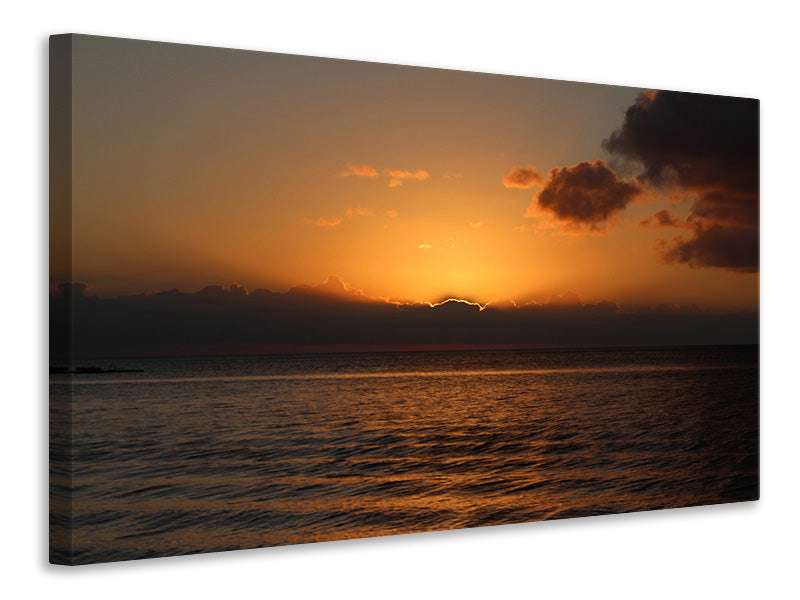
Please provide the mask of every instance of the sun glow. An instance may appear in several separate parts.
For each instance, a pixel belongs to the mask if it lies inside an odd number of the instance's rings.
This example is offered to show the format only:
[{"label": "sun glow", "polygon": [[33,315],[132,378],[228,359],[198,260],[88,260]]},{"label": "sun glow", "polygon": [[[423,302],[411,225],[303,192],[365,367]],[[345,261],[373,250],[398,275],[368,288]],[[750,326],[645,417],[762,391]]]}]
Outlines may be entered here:
[{"label": "sun glow", "polygon": [[[321,61],[300,81],[285,68],[286,57],[268,57],[258,70],[243,59],[242,68],[253,76],[228,80],[241,102],[220,103],[219,82],[193,76],[192,112],[186,112],[185,94],[178,84],[188,75],[145,55],[134,72],[105,72],[110,63],[93,55],[77,60],[74,130],[71,264],[55,264],[52,283],[81,280],[104,298],[156,289],[194,290],[235,280],[252,289],[286,290],[301,284],[312,285],[334,272],[369,296],[438,304],[445,297],[486,304],[499,297],[522,303],[573,290],[583,298],[643,305],[696,304],[703,307],[750,308],[758,306],[758,279],[720,270],[665,263],[654,248],[658,239],[671,240],[664,218],[655,222],[651,216],[672,205],[674,196],[646,191],[616,203],[614,192],[633,184],[619,173],[606,194],[588,194],[601,209],[589,212],[595,228],[573,224],[586,216],[573,201],[592,187],[592,177],[608,173],[597,164],[603,139],[620,126],[622,110],[638,101],[639,89],[581,86],[581,102],[573,102],[574,90],[554,82],[498,78],[481,87],[477,75],[399,69],[407,85],[385,87],[386,65],[344,65],[335,79],[322,75],[329,66]],[[96,82],[128,77],[130,88],[107,88]],[[153,75],[153,85],[137,85],[141,68]],[[644,109],[659,108],[658,95],[648,94]],[[560,184],[573,195],[552,200]],[[275,84],[262,87],[266,72]],[[687,241],[698,230],[684,230]],[[576,168],[587,161],[594,169]],[[679,213],[685,222],[690,207]],[[659,226],[639,227],[641,221]]]}]

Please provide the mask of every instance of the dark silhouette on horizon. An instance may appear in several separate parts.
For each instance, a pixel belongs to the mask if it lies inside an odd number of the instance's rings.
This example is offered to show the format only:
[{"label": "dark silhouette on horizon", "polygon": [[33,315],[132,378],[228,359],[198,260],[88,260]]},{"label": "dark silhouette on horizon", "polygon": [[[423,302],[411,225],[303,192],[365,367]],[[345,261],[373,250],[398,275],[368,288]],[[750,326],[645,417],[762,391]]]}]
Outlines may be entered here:
[{"label": "dark silhouette on horizon", "polygon": [[50,300],[51,360],[122,356],[279,353],[284,352],[343,351],[440,348],[451,347],[499,347],[664,346],[746,344],[758,344],[758,312],[715,313],[698,309],[661,306],[624,313],[613,301],[583,305],[574,293],[552,298],[549,304],[516,305],[507,301],[483,306],[453,299],[439,304],[401,304],[372,299],[345,287],[339,279],[331,278],[319,287],[299,286],[284,293],[261,290],[248,291],[240,286],[209,286],[193,294],[175,290],[105,299],[86,294],[85,284],[62,284]]}]

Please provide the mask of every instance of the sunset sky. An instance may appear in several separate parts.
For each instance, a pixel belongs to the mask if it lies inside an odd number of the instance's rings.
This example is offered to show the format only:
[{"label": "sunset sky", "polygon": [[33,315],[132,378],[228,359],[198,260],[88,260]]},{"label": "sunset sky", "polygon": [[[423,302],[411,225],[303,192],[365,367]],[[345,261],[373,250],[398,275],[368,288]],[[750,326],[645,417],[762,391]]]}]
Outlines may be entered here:
[{"label": "sunset sky", "polygon": [[696,114],[706,115],[683,150],[662,139],[658,157],[637,128],[668,121],[663,133],[678,132],[685,123],[660,120],[661,114],[694,116],[694,101],[637,89],[261,53],[78,36],[73,40],[72,274],[64,261],[53,261],[51,282],[78,281],[88,284],[87,293],[108,297],[177,288],[186,292],[236,282],[248,288],[283,292],[300,284],[317,285],[332,274],[369,297],[434,302],[450,296],[485,303],[500,298],[540,303],[568,291],[593,304],[605,300],[632,307],[679,304],[711,309],[758,309],[758,104],[717,97],[723,111],[701,105]]}]

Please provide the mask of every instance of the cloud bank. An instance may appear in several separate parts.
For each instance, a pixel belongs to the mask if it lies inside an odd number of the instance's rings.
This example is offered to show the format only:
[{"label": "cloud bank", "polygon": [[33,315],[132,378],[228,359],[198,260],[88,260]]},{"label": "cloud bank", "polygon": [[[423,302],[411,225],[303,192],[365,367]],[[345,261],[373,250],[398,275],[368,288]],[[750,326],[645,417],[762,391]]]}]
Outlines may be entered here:
[{"label": "cloud bank", "polygon": [[758,313],[716,313],[662,306],[627,313],[611,301],[584,305],[575,294],[554,295],[547,304],[518,305],[506,299],[483,307],[463,300],[448,300],[437,304],[392,302],[368,297],[335,277],[330,277],[319,286],[298,286],[282,294],[266,290],[248,291],[241,286],[209,286],[193,294],[176,290],[106,299],[88,296],[82,284],[63,284],[50,299],[51,355],[55,361],[72,355],[79,359],[124,356],[226,354],[416,348],[470,347],[605,346],[758,343]]}]

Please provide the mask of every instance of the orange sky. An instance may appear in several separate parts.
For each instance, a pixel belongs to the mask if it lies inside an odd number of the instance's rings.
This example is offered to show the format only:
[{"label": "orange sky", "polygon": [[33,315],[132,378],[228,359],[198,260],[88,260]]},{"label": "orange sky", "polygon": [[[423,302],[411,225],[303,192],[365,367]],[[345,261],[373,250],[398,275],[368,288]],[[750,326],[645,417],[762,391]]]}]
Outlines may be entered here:
[{"label": "orange sky", "polygon": [[371,296],[420,301],[457,297],[486,302],[500,297],[541,301],[570,289],[588,303],[605,299],[629,305],[694,304],[706,308],[754,309],[758,307],[758,275],[664,263],[654,248],[656,240],[676,233],[640,227],[640,221],[665,207],[685,219],[692,199],[647,192],[613,215],[600,231],[573,232],[528,210],[538,188],[505,187],[503,179],[515,167],[534,167],[546,178],[550,169],[598,159],[612,162],[601,146],[642,90],[636,89],[79,36],[75,38],[73,62],[73,152],[72,275],[55,262],[51,274],[54,282],[70,280],[88,282],[93,293],[106,296],[176,288],[190,292],[208,285],[238,282],[251,289],[285,290],[297,284],[316,284],[333,274]]}]

